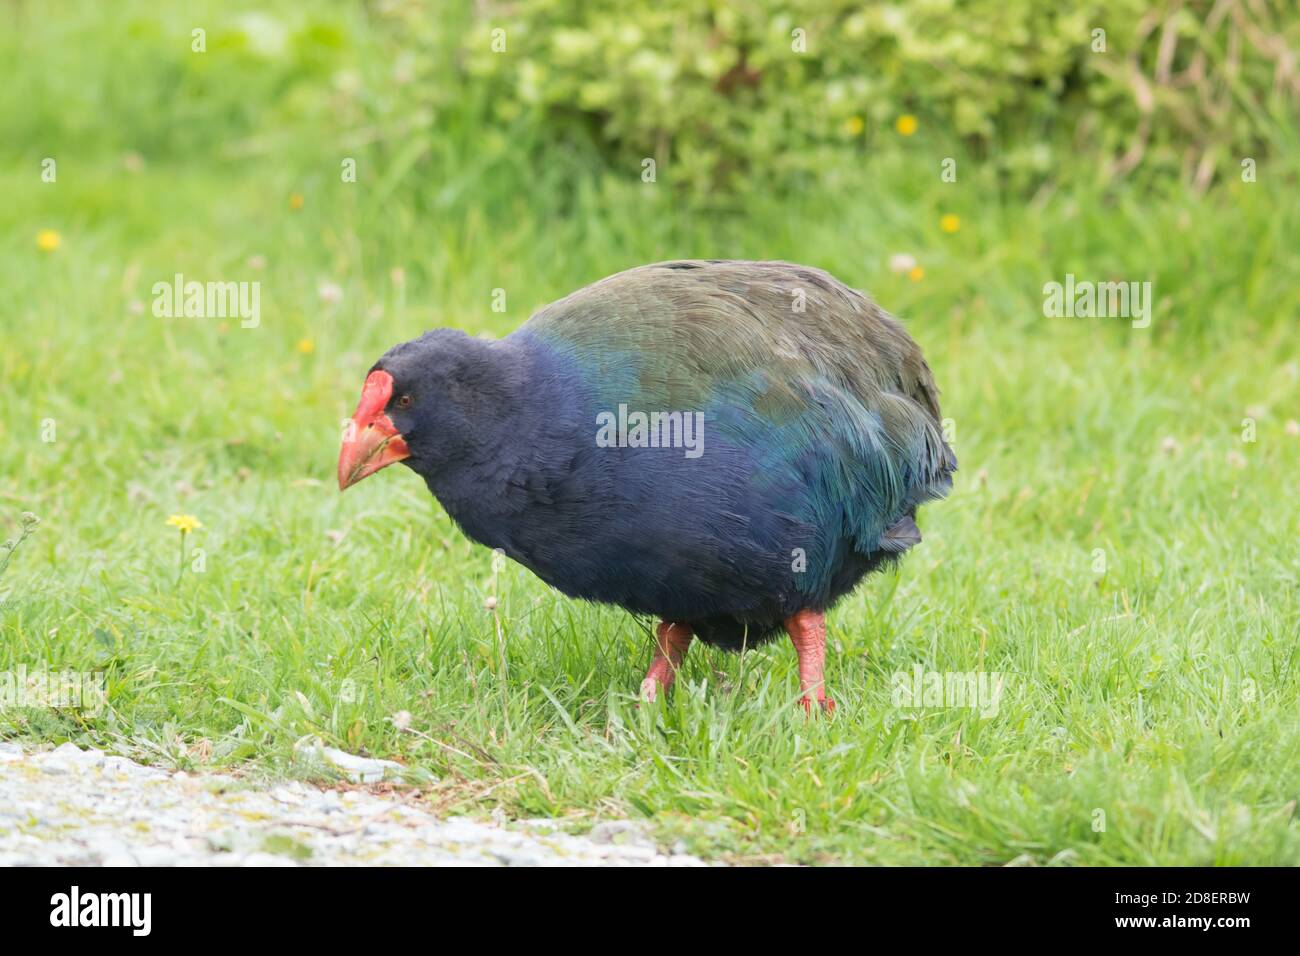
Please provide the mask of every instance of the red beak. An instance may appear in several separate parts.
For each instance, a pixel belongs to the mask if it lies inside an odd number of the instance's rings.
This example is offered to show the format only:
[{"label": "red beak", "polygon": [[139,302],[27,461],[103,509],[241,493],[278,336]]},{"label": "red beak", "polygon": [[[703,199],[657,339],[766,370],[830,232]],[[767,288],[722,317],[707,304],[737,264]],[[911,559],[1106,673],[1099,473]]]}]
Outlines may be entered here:
[{"label": "red beak", "polygon": [[387,466],[410,456],[409,450],[403,438],[385,412],[393,392],[393,379],[386,371],[377,370],[370,373],[365,382],[357,408],[345,430],[338,463],[338,483],[341,491]]}]

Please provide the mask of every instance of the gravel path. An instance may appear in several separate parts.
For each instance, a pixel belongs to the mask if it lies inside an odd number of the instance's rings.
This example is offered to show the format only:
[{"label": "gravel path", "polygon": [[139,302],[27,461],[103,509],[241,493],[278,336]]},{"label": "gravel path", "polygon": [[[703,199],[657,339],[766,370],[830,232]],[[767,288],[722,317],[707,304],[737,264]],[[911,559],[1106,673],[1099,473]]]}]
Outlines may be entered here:
[{"label": "gravel path", "polygon": [[568,836],[540,821],[521,829],[506,829],[460,817],[441,819],[398,799],[361,790],[322,790],[296,782],[258,789],[227,776],[167,772],[69,744],[48,751],[0,741],[0,866],[25,865],[183,866],[404,865],[544,865],[655,866],[704,865],[697,857],[658,850],[632,823],[601,823],[586,837]]}]

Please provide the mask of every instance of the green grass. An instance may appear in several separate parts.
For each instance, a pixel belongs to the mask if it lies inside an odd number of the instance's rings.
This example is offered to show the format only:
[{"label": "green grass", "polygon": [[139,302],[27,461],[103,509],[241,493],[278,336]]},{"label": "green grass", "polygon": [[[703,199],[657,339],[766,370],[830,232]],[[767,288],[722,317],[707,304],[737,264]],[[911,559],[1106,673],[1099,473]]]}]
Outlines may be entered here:
[{"label": "green grass", "polygon": [[[0,535],[13,537],[24,509],[43,519],[0,578],[0,669],[106,671],[110,698],[105,712],[0,710],[0,737],[101,746],[163,765],[270,777],[308,773],[292,756],[304,737],[407,763],[426,798],[443,811],[570,817],[577,828],[606,817],[649,817],[662,837],[729,860],[881,863],[1300,864],[1294,809],[1300,777],[1299,439],[1284,424],[1300,416],[1300,252],[1293,239],[1300,208],[1295,158],[1263,161],[1259,183],[1225,183],[1198,199],[1174,183],[1098,188],[1082,162],[1033,199],[1004,195],[976,157],[962,157],[959,184],[942,184],[930,168],[951,146],[924,133],[796,195],[749,196],[742,211],[695,210],[674,203],[669,170],[654,187],[565,151],[540,164],[528,132],[475,131],[453,115],[410,161],[396,139],[347,151],[354,127],[319,110],[256,114],[266,79],[231,73],[217,88],[254,115],[199,114],[212,144],[187,152],[181,106],[155,95],[166,65],[136,61],[107,25],[106,53],[79,50],[54,25],[34,32],[46,73],[128,70],[125,93],[164,112],[141,117],[116,101],[6,113],[0,185]],[[668,700],[639,708],[633,697],[650,655],[648,622],[565,599],[513,564],[493,574],[490,554],[462,537],[412,473],[395,467],[340,496],[332,483],[341,420],[351,412],[367,367],[385,347],[439,324],[504,335],[540,304],[631,264],[684,256],[785,258],[825,267],[904,318],[937,373],[962,466],[951,498],[922,512],[923,542],[894,573],[873,578],[833,612],[828,683],[840,706],[833,720],[803,719],[792,651],[780,642],[739,657],[696,647]],[[1044,319],[1041,286],[1065,276],[1153,280],[1158,307],[1149,330],[1114,319]],[[153,317],[150,286],[179,272],[201,280],[260,279],[262,324]],[[898,708],[890,697],[895,673],[1000,672],[1007,686],[991,717],[955,707]],[[174,512],[197,515],[206,570],[179,572]],[[10,100],[39,67],[12,57],[13,37],[0,42]],[[380,73],[364,31],[345,54],[364,76]],[[889,255],[914,253],[926,271],[917,283],[887,270]],[[356,154],[361,182],[338,182],[339,157]],[[37,249],[36,232],[49,227],[63,239],[52,254]],[[39,181],[42,156],[59,157],[58,183]],[[1241,440],[1247,408],[1257,420],[1257,441]],[[323,281],[343,288],[339,303],[320,301]],[[961,215],[956,235],[938,229],[945,212]],[[133,147],[146,157],[135,173],[120,160]],[[490,310],[495,288],[507,290],[507,313]]]}]

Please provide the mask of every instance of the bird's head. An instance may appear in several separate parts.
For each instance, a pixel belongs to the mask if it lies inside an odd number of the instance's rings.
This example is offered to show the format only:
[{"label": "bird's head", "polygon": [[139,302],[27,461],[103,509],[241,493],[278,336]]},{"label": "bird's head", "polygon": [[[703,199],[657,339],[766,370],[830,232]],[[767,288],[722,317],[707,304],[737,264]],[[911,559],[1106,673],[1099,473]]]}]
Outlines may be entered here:
[{"label": "bird's head", "polygon": [[458,330],[440,329],[390,349],[368,373],[355,413],[345,427],[338,465],[338,483],[341,491],[395,462],[401,461],[427,478],[463,454],[473,435],[473,422],[484,401],[485,383],[491,370],[488,343],[471,338]]}]

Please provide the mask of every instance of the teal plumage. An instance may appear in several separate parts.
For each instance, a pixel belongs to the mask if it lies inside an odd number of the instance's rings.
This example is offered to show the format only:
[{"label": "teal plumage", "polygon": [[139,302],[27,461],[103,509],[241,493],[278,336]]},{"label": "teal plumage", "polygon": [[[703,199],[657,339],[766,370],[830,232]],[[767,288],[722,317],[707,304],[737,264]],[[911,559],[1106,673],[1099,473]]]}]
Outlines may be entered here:
[{"label": "teal plumage", "polygon": [[[756,452],[760,467],[749,479],[773,487],[801,485],[810,492],[823,530],[847,535],[860,553],[899,552],[916,540],[906,531],[891,539],[886,533],[924,501],[942,496],[950,486],[956,458],[943,439],[937,387],[921,352],[900,325],[866,297],[820,270],[781,262],[685,261],[651,265],[619,273],[540,310],[522,329],[572,358],[594,384],[595,405],[611,408],[621,403],[644,409],[705,409],[705,418],[720,435]],[[817,589],[810,578],[803,589]]]}]

